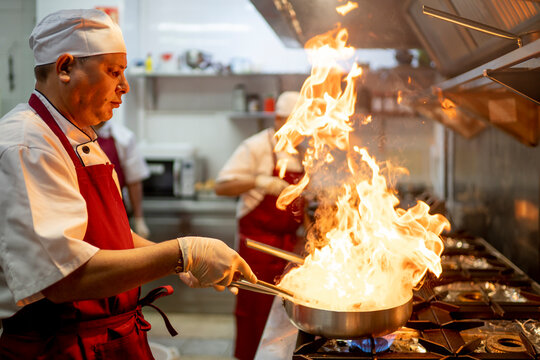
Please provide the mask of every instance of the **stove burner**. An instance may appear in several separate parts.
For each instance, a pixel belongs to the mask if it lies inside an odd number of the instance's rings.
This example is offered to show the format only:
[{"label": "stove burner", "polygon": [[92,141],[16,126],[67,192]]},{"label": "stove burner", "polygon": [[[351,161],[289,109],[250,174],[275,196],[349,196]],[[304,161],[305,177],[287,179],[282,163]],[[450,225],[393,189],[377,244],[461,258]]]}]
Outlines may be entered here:
[{"label": "stove burner", "polygon": [[464,302],[476,302],[483,301],[483,297],[482,293],[475,291],[472,291],[468,292],[462,292],[457,295],[457,300]]},{"label": "stove burner", "polygon": [[394,339],[395,338],[390,336],[388,337],[367,338],[356,340],[350,340],[349,343],[350,348],[352,351],[359,350],[365,353],[371,353],[373,354],[383,352],[389,349]]},{"label": "stove burner", "polygon": [[519,336],[510,334],[491,335],[487,340],[487,350],[492,353],[504,353],[521,352],[525,352],[526,349],[521,340]]}]

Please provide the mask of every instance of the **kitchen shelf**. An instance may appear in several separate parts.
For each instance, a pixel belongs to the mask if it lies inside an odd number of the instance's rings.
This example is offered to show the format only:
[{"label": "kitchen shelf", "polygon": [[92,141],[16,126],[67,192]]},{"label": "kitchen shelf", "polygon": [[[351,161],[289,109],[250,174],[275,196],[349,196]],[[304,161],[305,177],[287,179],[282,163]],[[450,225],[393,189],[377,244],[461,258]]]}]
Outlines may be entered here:
[{"label": "kitchen shelf", "polygon": [[157,71],[148,73],[144,72],[128,72],[127,75],[128,77],[141,78],[157,78],[162,77],[177,78],[210,77],[229,78],[240,77],[261,77],[298,76],[309,76],[309,73],[232,73],[220,74],[216,73],[194,72],[162,72]]},{"label": "kitchen shelf", "polygon": [[232,120],[273,120],[275,116],[275,112],[266,112],[262,111],[254,112],[235,112],[228,110],[186,110],[182,111],[172,110],[146,110],[146,115],[173,115],[180,114],[184,115],[205,116],[222,115],[227,117]]},{"label": "kitchen shelf", "polygon": [[275,112],[232,112],[234,113],[229,113],[228,117],[233,120],[273,120],[275,117]]}]

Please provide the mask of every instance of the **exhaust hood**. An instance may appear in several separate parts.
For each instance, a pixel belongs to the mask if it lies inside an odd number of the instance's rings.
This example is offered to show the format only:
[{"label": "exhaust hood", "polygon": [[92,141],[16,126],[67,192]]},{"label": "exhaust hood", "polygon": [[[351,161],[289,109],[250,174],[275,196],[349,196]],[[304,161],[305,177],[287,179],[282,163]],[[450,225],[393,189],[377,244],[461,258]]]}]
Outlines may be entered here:
[{"label": "exhaust hood", "polygon": [[250,0],[287,47],[300,47],[313,36],[329,31],[339,23],[349,31],[349,44],[357,48],[426,49],[442,79],[447,79],[405,98],[404,102],[420,114],[438,121],[467,138],[473,137],[489,126],[494,126],[506,132],[528,146],[538,146],[540,135],[540,2],[535,0],[484,0],[480,1],[460,0],[350,0],[359,6],[344,16],[338,14],[334,8],[347,2],[343,0]]},{"label": "exhaust hood", "polygon": [[423,93],[409,99],[408,104],[424,115],[437,120],[468,138],[475,136],[488,126],[493,126],[504,131],[528,146],[538,146],[540,135],[540,3],[529,1],[496,0],[471,2],[466,0],[408,0],[405,6],[409,21],[423,45],[434,61],[439,72],[450,78],[435,85]]},{"label": "exhaust hood", "polygon": [[353,0],[359,6],[343,17],[335,10],[338,5],[345,5],[346,1],[330,0],[251,0],[251,2],[287,47],[301,48],[308,39],[333,29],[338,22],[349,31],[348,44],[356,48],[384,48],[403,49],[420,48],[422,45],[408,23],[403,10],[401,0]]}]

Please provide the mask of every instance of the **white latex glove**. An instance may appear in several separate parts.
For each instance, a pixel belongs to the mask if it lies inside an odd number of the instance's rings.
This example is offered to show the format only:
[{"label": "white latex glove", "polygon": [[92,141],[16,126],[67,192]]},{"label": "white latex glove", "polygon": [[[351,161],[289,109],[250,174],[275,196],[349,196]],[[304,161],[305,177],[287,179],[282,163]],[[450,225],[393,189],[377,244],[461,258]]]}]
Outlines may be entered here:
[{"label": "white latex glove", "polygon": [[266,175],[258,175],[255,179],[255,187],[261,189],[266,193],[271,195],[278,196],[281,192],[285,188],[290,185],[288,182],[278,177]]},{"label": "white latex glove", "polygon": [[140,217],[136,217],[135,219],[134,217],[134,227],[135,233],[144,238],[149,238],[147,237],[151,234],[145,222],[144,218]]},{"label": "white latex glove", "polygon": [[[178,274],[181,281],[188,286],[192,288],[200,288],[201,286],[198,280],[193,275],[191,272],[185,272]],[[228,286],[227,288],[232,294],[237,295],[238,293],[238,288],[233,286]],[[223,286],[215,285],[214,288],[219,291],[223,291],[225,287]]]},{"label": "white latex glove", "polygon": [[224,290],[233,280],[234,275],[238,272],[242,274],[245,279],[253,283],[258,280],[244,259],[235,251],[228,246],[222,241],[217,239],[202,237],[184,237],[178,239],[184,262],[184,271],[187,275],[180,274],[180,279],[190,287],[208,287],[212,286],[218,290]]},{"label": "white latex glove", "polygon": [[197,288],[201,287],[198,280],[194,277],[192,273],[188,271],[189,272],[183,272],[179,274],[178,274],[181,281],[185,284],[192,288]]}]

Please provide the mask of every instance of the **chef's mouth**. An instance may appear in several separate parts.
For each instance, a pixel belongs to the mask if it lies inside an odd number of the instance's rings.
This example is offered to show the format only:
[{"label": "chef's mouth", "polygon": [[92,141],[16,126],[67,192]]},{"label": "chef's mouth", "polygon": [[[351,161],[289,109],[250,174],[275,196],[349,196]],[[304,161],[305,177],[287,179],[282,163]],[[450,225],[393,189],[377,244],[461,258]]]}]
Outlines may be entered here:
[{"label": "chef's mouth", "polygon": [[110,103],[114,106],[112,107],[118,108],[121,104],[123,102],[112,102]]}]

